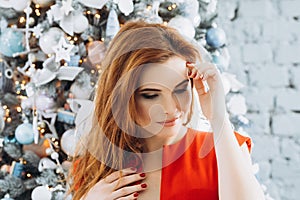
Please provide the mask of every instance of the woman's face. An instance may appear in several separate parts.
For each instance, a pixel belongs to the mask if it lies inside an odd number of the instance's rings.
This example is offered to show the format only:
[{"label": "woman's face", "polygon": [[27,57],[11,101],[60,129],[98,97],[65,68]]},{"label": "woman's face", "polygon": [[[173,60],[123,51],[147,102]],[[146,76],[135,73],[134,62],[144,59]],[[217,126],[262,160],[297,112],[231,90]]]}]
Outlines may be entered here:
[{"label": "woman's face", "polygon": [[141,126],[153,135],[163,135],[163,137],[172,136],[177,133],[182,126],[182,124],[186,122],[188,111],[189,113],[192,96],[191,84],[187,76],[186,61],[178,57],[175,56],[163,63],[155,63],[144,66],[142,73],[140,77],[139,86],[135,94],[137,105],[137,111],[139,115],[137,121],[140,127]]}]

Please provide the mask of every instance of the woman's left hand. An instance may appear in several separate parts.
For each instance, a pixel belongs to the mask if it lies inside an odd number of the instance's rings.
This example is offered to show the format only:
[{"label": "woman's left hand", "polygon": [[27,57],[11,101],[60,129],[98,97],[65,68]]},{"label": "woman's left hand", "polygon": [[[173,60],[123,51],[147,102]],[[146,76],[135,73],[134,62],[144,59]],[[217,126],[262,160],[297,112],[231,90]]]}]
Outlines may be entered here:
[{"label": "woman's left hand", "polygon": [[[193,79],[194,85],[198,94],[201,106],[202,111],[206,118],[211,121],[216,121],[223,120],[226,115],[225,96],[223,85],[220,73],[215,65],[211,63],[202,63],[198,64],[186,62],[186,66],[188,70],[188,77]],[[207,82],[209,89],[207,92],[204,83]]]}]

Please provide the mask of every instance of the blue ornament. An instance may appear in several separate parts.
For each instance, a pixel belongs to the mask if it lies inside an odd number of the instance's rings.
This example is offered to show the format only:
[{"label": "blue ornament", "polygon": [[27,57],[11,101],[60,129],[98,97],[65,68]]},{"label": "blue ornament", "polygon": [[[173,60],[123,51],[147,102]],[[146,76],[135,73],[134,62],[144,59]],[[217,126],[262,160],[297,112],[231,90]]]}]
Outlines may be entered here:
[{"label": "blue ornament", "polygon": [[6,56],[11,57],[12,57],[14,53],[21,52],[25,50],[23,43],[24,35],[24,34],[18,31],[14,31],[13,29],[6,29],[1,33],[0,38],[0,53]]},{"label": "blue ornament", "polygon": [[9,136],[5,136],[4,140],[4,144],[13,143],[17,143],[17,142],[16,138],[12,135],[7,135]]},{"label": "blue ornament", "polygon": [[212,61],[215,65],[216,63],[216,65],[221,72],[225,71],[227,68],[227,62],[225,58],[223,57],[225,56],[219,55],[212,55]]},{"label": "blue ornament", "polygon": [[16,128],[15,133],[15,137],[18,142],[25,145],[33,143],[34,139],[34,135],[33,128],[32,124],[28,123],[23,123]]},{"label": "blue ornament", "polygon": [[206,41],[208,45],[214,48],[218,48],[222,46],[226,43],[226,35],[223,29],[219,28],[209,28],[206,34]]}]

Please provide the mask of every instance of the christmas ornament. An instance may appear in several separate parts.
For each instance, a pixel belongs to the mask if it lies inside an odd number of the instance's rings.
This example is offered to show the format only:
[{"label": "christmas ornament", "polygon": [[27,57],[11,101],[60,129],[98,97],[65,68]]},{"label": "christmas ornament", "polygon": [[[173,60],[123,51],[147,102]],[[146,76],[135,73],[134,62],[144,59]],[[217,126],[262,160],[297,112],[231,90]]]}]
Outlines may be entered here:
[{"label": "christmas ornament", "polygon": [[48,31],[43,33],[39,40],[39,45],[42,50],[45,54],[49,54],[54,53],[54,51],[52,47],[57,45],[59,42],[60,38],[64,37],[64,32],[60,29],[56,27],[53,27],[48,30]]},{"label": "christmas ornament", "polygon": [[188,1],[183,1],[180,3],[179,4],[179,8],[182,13],[182,17],[183,16],[187,18],[193,23],[194,27],[195,27],[199,26],[201,19],[201,18],[198,12],[199,12],[199,2],[196,0],[186,0]]},{"label": "christmas ornament", "polygon": [[80,55],[73,55],[71,56],[70,57],[70,61],[67,61],[68,66],[77,67],[79,66],[80,59]]},{"label": "christmas ornament", "polygon": [[37,4],[41,7],[43,8],[46,7],[50,6],[53,2],[54,4],[54,0],[31,0],[36,4]]},{"label": "christmas ornament", "polygon": [[6,29],[1,33],[0,38],[0,53],[1,53],[6,56],[11,57],[13,57],[14,53],[22,52],[25,49],[23,43],[24,38],[24,34],[21,32],[19,32],[9,28],[10,29]]},{"label": "christmas ornament", "polygon": [[5,126],[5,123],[4,118],[5,112],[2,106],[1,107],[1,102],[0,105],[0,132],[1,134]]},{"label": "christmas ornament", "polygon": [[76,145],[77,143],[77,139],[75,133],[75,129],[70,129],[63,133],[63,134],[61,138],[61,147],[62,149],[67,155],[72,156],[75,154]]},{"label": "christmas ornament", "polygon": [[229,100],[227,104],[228,109],[231,114],[236,115],[245,115],[247,111],[247,107],[245,97],[243,95],[239,94],[234,94]]},{"label": "christmas ornament", "polygon": [[10,196],[11,195],[7,194],[4,196],[5,197],[0,200],[15,200],[11,198],[10,197]]},{"label": "christmas ornament", "polygon": [[49,189],[45,186],[39,186],[35,188],[34,188],[31,194],[31,196],[32,200],[51,200],[52,196],[52,194]]},{"label": "christmas ornament", "polygon": [[24,123],[18,126],[15,131],[15,136],[17,141],[21,144],[29,144],[33,143],[34,139],[33,127],[32,124],[28,123],[29,122],[24,122]]},{"label": "christmas ornament", "polygon": [[110,0],[81,0],[80,3],[81,3],[88,7],[100,9]]},{"label": "christmas ornament", "polygon": [[178,30],[181,35],[188,38],[189,39],[193,39],[195,35],[195,30],[194,26],[191,21],[187,18],[180,16],[176,16],[169,21],[168,26],[172,27]]},{"label": "christmas ornament", "polygon": [[26,8],[27,4],[31,1],[29,0],[0,0],[0,7],[8,8],[12,8],[16,10],[17,11],[22,11]]},{"label": "christmas ornament", "polygon": [[206,40],[208,45],[214,48],[218,48],[224,45],[225,45],[226,41],[226,36],[224,30],[220,28],[211,28],[207,31],[206,36]]},{"label": "christmas ornament", "polygon": [[89,24],[88,19],[80,12],[74,12],[73,19],[73,29],[75,33],[81,33],[83,32],[88,28]]},{"label": "christmas ornament", "polygon": [[53,161],[48,158],[42,158],[39,163],[38,168],[38,169],[41,173],[44,169],[56,169],[57,167],[57,166]]},{"label": "christmas ornament", "polygon": [[134,8],[133,1],[131,0],[119,0],[118,5],[119,10],[123,13],[124,13],[125,16],[128,16],[132,11],[133,13]]},{"label": "christmas ornament", "polygon": [[120,27],[118,19],[118,16],[114,8],[112,8],[109,13],[107,21],[106,30],[106,36],[108,39],[112,39],[117,33],[119,31]]},{"label": "christmas ornament", "polygon": [[59,62],[61,60],[65,60],[70,61],[70,55],[72,48],[73,50],[74,45],[68,44],[65,39],[64,37],[61,37],[57,45],[53,46],[52,49],[54,50],[55,54],[55,62]]},{"label": "christmas ornament", "polygon": [[13,161],[12,164],[10,173],[14,176],[20,178],[22,177],[23,169],[24,167],[22,163],[20,162]]},{"label": "christmas ornament", "polygon": [[94,41],[89,43],[87,48],[88,50],[88,58],[89,60],[93,65],[100,64],[105,55],[106,50],[106,46],[105,46],[104,42],[98,41]]},{"label": "christmas ornament", "polygon": [[72,6],[72,0],[65,0],[63,1],[62,2],[62,7],[59,9],[63,12],[64,12],[65,15],[69,15],[71,11],[74,11],[74,8]]}]

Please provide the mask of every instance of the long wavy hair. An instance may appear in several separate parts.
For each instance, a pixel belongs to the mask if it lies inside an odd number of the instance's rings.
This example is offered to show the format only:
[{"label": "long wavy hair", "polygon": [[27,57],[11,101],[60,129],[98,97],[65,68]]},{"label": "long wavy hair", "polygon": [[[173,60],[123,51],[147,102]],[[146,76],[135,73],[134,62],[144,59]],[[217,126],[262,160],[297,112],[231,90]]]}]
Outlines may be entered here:
[{"label": "long wavy hair", "polygon": [[[99,78],[95,94],[94,103],[95,107],[93,115],[93,123],[91,131],[81,141],[81,145],[84,149],[75,157],[70,173],[71,184],[70,185],[70,191],[73,195],[73,200],[78,200],[82,197],[99,181],[115,171],[127,167],[128,163],[126,159],[131,159],[123,152],[131,152],[137,155],[145,151],[144,146],[144,140],[139,135],[141,131],[137,124],[139,114],[135,107],[136,103],[135,94],[143,67],[147,67],[147,63],[162,63],[174,56],[178,56],[187,61],[194,62],[201,59],[199,52],[196,47],[182,37],[175,29],[159,24],[150,24],[140,21],[136,22],[129,22],[122,26],[118,33],[111,42],[101,66],[103,70]],[[188,118],[189,122],[192,112],[192,104]]]}]

